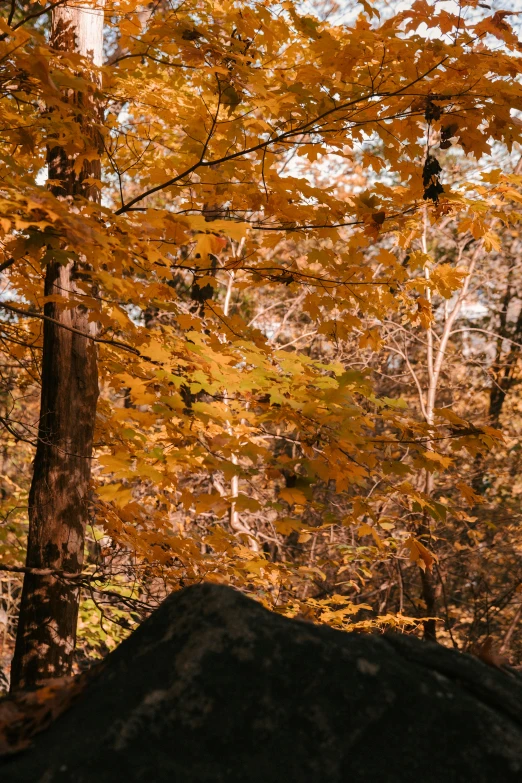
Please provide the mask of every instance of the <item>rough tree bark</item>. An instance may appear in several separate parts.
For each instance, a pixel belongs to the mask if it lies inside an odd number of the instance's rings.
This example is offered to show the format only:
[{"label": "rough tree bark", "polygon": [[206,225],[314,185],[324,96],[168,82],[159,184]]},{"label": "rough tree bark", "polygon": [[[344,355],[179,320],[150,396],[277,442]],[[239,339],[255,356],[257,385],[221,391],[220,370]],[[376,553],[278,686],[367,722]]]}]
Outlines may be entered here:
[{"label": "rough tree bark", "polygon": [[[83,337],[47,320],[44,324],[41,402],[39,431],[29,503],[29,527],[27,565],[34,568],[49,568],[77,574],[82,570],[85,528],[87,523],[94,425],[98,393],[96,344],[87,336]],[[11,688],[31,686],[48,678],[70,673],[76,638],[79,592],[71,580],[27,574],[24,581],[15,651],[12,665]],[[58,6],[53,10],[52,41],[54,50],[83,54],[96,65],[102,64],[103,24],[103,2],[98,1],[96,6]],[[49,179],[55,182],[51,188],[58,198],[70,200],[79,196],[98,202],[99,190],[84,181],[87,177],[100,178],[100,160],[87,162],[79,174],[74,171],[75,155],[71,155],[51,141],[48,148]],[[64,264],[50,262],[46,270],[45,295],[69,299],[78,291],[77,282],[89,276],[88,267],[80,260]],[[67,100],[78,107],[77,121],[81,124],[87,153],[100,148],[95,128],[96,109],[94,92],[67,94]],[[44,313],[66,327],[70,327],[92,337],[97,329],[83,306],[65,307],[63,302],[46,302]]]}]

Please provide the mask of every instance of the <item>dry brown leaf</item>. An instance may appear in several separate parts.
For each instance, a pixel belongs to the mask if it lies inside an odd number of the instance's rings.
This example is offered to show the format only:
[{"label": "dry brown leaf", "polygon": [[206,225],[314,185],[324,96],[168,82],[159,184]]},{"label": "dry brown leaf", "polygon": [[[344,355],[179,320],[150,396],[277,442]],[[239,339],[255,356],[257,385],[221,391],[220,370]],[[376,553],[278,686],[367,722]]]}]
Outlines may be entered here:
[{"label": "dry brown leaf", "polygon": [[98,671],[101,667],[97,667],[76,677],[65,677],[48,680],[39,687],[33,690],[15,692],[0,701],[0,756],[16,753],[29,746],[34,735],[48,727],[58,716],[68,709],[77,696],[82,693],[86,685]]},{"label": "dry brown leaf", "polygon": [[479,659],[488,665],[498,668],[501,668],[509,664],[509,659],[502,655],[494,648],[492,637],[487,637],[483,644],[477,650],[476,655]]}]

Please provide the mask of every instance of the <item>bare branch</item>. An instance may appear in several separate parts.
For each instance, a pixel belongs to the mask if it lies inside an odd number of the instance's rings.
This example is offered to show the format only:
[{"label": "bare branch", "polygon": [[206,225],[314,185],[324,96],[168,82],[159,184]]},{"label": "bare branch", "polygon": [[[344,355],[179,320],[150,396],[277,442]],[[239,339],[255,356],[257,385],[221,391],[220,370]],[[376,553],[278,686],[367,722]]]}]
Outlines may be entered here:
[{"label": "bare branch", "polygon": [[50,322],[70,332],[78,335],[97,343],[113,345],[129,351],[140,356],[140,352],[135,348],[125,343],[115,340],[109,340],[93,336],[72,327],[70,327],[51,317],[40,313],[30,312],[1,302],[0,307],[4,309],[25,317],[35,318]]}]

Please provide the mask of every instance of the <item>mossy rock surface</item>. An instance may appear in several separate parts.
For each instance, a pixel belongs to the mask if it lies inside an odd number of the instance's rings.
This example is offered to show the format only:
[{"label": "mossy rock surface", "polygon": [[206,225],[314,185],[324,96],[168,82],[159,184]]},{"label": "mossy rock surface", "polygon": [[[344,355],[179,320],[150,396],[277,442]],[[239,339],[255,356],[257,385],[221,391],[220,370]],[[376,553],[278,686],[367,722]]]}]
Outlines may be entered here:
[{"label": "mossy rock surface", "polygon": [[351,634],[280,617],[232,589],[207,583],[175,593],[107,659],[103,668],[73,704],[48,729],[34,737],[31,748],[0,761],[0,779],[6,783],[268,783],[494,783],[522,781],[522,678],[487,666],[472,657],[409,637]]}]

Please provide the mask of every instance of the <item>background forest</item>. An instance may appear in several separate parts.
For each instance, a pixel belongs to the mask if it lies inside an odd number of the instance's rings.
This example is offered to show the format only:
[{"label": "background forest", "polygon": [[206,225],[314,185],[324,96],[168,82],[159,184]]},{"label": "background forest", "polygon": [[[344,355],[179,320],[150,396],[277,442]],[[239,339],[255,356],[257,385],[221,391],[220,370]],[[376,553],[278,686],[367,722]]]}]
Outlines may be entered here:
[{"label": "background forest", "polygon": [[[73,671],[85,668],[116,646],[170,591],[205,580],[232,584],[277,612],[366,633],[397,629],[469,651],[491,638],[498,653],[519,664],[522,659],[522,439],[521,355],[522,349],[522,43],[522,13],[514,6],[475,2],[351,3],[234,2],[106,0],[73,4],[2,0],[0,9],[0,664],[7,688],[18,623],[24,573],[80,603]],[[26,559],[29,518],[39,502],[51,518],[81,508],[80,554],[75,566],[48,547],[39,559]],[[96,417],[92,444],[80,433],[59,445],[41,412],[42,377],[64,375],[54,400],[71,426]],[[70,9],[103,20],[103,55],[60,40]],[[67,365],[55,341],[56,366],[46,365],[44,343],[64,333],[88,346],[80,367]],[[34,457],[37,445],[58,450],[59,489],[40,500],[54,468]],[[43,517],[33,513],[33,535]]]}]

